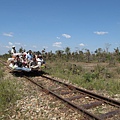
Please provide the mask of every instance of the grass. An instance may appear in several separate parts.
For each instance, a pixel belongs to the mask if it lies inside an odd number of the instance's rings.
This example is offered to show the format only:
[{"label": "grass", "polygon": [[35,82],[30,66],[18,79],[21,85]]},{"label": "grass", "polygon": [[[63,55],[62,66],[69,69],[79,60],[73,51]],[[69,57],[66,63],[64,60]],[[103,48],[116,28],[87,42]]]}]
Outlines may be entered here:
[{"label": "grass", "polygon": [[7,80],[1,80],[0,83],[0,110],[1,110],[7,106],[9,106],[7,105],[16,101],[16,100],[20,98],[20,94],[18,94],[19,92],[19,85],[15,84],[16,81],[14,80],[9,80],[5,79]]},{"label": "grass", "polygon": [[[5,76],[5,73],[3,69],[2,70],[3,66],[2,67],[0,63],[0,69],[1,67],[0,72],[0,116],[7,114],[6,109],[12,106],[16,100],[20,99],[22,94],[20,94],[20,91],[21,85],[18,84],[16,79],[11,79],[3,77]],[[0,119],[2,119],[1,116]]]},{"label": "grass", "polygon": [[98,90],[105,91],[110,94],[112,95],[117,94],[119,94],[120,89],[119,85],[120,87],[119,73],[120,68],[113,69],[113,70],[108,68],[105,66],[96,65],[93,69],[92,67],[92,72],[89,70],[82,67],[78,65],[76,66],[72,64],[68,63],[56,62],[58,63],[50,63],[50,65],[48,61],[47,69],[44,70],[51,75],[64,79],[68,80],[74,84],[76,84],[81,87],[91,90]]}]

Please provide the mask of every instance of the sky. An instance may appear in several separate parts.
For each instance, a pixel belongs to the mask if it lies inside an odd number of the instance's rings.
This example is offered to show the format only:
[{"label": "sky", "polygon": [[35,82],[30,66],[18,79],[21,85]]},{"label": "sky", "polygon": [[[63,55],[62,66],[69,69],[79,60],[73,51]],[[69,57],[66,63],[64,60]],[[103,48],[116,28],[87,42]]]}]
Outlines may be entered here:
[{"label": "sky", "polygon": [[40,51],[45,48],[46,52],[50,52],[50,51],[54,52],[58,50],[65,50],[66,47],[69,47],[71,51],[75,52],[75,51],[88,49],[92,52],[99,48],[106,49],[106,47],[109,47],[109,51],[114,51],[114,48],[120,47],[120,0],[0,0],[0,54],[4,54],[11,50],[12,46],[15,46],[17,51],[22,47],[27,51],[29,50],[36,51]]}]

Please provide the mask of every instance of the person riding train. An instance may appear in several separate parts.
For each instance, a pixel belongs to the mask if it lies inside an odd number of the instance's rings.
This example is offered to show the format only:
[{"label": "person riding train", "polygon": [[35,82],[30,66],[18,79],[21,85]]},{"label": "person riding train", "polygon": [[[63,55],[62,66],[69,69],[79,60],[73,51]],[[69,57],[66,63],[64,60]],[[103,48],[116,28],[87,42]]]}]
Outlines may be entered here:
[{"label": "person riding train", "polygon": [[32,60],[33,56],[32,52],[33,51],[29,50],[27,55],[26,56],[26,57],[28,61]]},{"label": "person riding train", "polygon": [[34,55],[30,49],[28,52],[29,53],[24,52],[20,53],[15,53],[15,51],[11,53],[14,53],[12,54],[12,58],[8,58],[7,62],[8,62],[10,68],[12,68],[14,70],[21,70],[26,71],[37,70],[43,67],[45,67],[45,61],[43,59],[41,53],[40,55],[36,55],[34,52]]},{"label": "person riding train", "polygon": [[17,53],[16,52],[15,46],[12,46],[11,54]]}]

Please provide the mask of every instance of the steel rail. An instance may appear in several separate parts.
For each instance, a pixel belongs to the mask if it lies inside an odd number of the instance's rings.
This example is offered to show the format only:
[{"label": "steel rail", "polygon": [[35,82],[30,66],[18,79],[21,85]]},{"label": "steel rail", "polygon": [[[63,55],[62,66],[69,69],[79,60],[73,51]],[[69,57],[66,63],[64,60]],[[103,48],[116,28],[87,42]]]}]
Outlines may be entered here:
[{"label": "steel rail", "polygon": [[[62,97],[51,90],[46,88],[43,86],[35,82],[31,79],[25,76],[24,77],[36,85],[42,88],[44,92],[49,93],[55,96],[61,100],[65,102],[74,108],[82,112],[91,118],[93,118],[95,120],[101,120],[114,116],[116,114],[120,113],[120,108],[116,110],[110,112],[97,116],[87,111],[86,109],[89,109],[92,105],[94,107],[98,105],[101,105],[102,104],[102,100],[101,102],[99,101],[89,104],[82,105],[80,106],[72,102],[67,98],[62,98]],[[60,83],[62,82],[60,81],[59,81]]]},{"label": "steel rail", "polygon": [[94,120],[103,120],[99,117],[98,117],[91,113],[79,106],[71,102],[70,100],[62,98],[62,97],[50,90],[39,84],[35,82],[31,79],[25,76],[24,77],[34,84],[41,88],[42,88],[43,91],[47,93],[49,93],[55,96],[61,100],[65,102],[74,108],[75,108],[87,115],[92,118],[94,118]]},{"label": "steel rail", "polygon": [[43,75],[42,76],[42,77],[55,81],[61,83],[59,84],[63,84],[69,87],[70,88],[75,89],[79,91],[84,94],[88,94],[87,95],[96,99],[104,101],[105,103],[109,103],[109,104],[117,107],[120,108],[120,102],[116,100],[103,96],[97,94],[89,91],[87,90],[82,89],[77,87],[76,86],[65,83],[56,79],[54,79],[50,77]]}]

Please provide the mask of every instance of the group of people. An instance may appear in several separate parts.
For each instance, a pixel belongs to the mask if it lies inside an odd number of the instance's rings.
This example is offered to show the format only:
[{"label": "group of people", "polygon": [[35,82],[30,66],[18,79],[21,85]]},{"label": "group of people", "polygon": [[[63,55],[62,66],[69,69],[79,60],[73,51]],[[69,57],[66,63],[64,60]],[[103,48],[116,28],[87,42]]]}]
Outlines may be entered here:
[{"label": "group of people", "polygon": [[38,54],[40,55],[33,54],[31,50],[27,51],[29,52],[16,53],[15,46],[13,46],[11,52],[11,56],[13,57],[9,58],[8,57],[9,67],[13,68],[11,69],[20,70],[29,71],[33,70],[38,69],[42,66],[44,67],[45,66],[45,62],[42,57],[42,55]]}]

